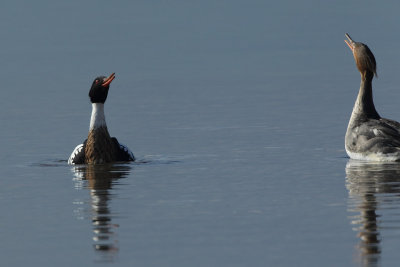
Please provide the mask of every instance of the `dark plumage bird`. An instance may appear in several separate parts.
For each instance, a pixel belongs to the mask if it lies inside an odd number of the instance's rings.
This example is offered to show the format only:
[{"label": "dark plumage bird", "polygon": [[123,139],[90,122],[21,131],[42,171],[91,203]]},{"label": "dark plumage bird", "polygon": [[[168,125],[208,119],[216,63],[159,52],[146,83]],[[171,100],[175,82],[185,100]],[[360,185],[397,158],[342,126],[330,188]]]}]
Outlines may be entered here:
[{"label": "dark plumage bird", "polygon": [[105,120],[104,109],[104,104],[107,98],[110,84],[115,78],[115,73],[113,73],[108,77],[102,76],[98,77],[94,80],[89,93],[89,97],[92,104],[92,111],[88,138],[81,144],[75,148],[68,160],[68,164],[100,164],[121,161],[134,161],[135,159],[133,154],[127,147],[120,143],[118,141],[115,137],[110,137]]},{"label": "dark plumage bird", "polygon": [[345,138],[345,149],[350,158],[374,161],[400,161],[400,123],[395,121],[383,118],[379,115],[374,106],[372,90],[372,81],[375,74],[376,77],[376,61],[374,56],[368,46],[362,43],[353,41],[350,36],[346,34],[348,40],[344,40],[352,51],[357,67],[361,75],[361,83],[357,99],[354,106],[348,126]]}]

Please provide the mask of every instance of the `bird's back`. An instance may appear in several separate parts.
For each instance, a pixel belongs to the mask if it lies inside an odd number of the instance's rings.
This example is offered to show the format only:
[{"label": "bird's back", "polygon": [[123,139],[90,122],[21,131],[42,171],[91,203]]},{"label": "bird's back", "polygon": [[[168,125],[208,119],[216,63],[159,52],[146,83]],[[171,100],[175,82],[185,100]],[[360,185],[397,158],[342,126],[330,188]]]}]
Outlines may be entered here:
[{"label": "bird's back", "polygon": [[350,122],[346,133],[345,142],[346,151],[351,158],[368,160],[387,161],[400,160],[400,123],[395,121],[383,118],[376,119],[368,118],[360,118]]}]

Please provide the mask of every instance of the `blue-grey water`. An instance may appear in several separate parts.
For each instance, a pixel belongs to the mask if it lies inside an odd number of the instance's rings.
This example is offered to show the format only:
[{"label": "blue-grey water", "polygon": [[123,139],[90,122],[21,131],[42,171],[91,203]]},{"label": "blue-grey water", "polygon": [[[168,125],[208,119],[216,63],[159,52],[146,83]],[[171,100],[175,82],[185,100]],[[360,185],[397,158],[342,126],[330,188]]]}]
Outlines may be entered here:
[{"label": "blue-grey water", "polygon": [[[368,1],[196,1],[73,1],[5,1],[0,10],[1,113],[0,246],[1,266],[363,266],[396,266],[399,260],[400,228],[400,164],[370,164],[349,160],[344,150],[344,135],[359,86],[359,75],[350,51],[343,41],[346,31],[356,40],[367,43],[377,58],[379,78],[373,81],[376,108],[385,117],[400,120],[398,72],[400,66],[398,2]],[[130,148],[138,159],[136,163],[98,166],[69,166],[66,161],[73,148],[87,137],[91,108],[87,94],[94,77],[116,72],[105,107],[109,132]]]}]

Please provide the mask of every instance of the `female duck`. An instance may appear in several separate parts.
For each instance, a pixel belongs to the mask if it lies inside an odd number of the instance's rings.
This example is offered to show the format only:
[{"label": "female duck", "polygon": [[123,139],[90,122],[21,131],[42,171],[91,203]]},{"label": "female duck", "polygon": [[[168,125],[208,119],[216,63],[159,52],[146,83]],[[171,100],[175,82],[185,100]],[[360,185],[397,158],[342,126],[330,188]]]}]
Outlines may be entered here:
[{"label": "female duck", "polygon": [[346,34],[348,40],[344,40],[352,51],[357,67],[361,75],[361,82],[359,91],[348,126],[345,138],[345,149],[350,158],[374,161],[400,161],[400,123],[395,121],[380,117],[374,106],[372,91],[372,80],[376,72],[376,62],[374,56],[368,46],[362,43],[353,41],[350,36]]}]

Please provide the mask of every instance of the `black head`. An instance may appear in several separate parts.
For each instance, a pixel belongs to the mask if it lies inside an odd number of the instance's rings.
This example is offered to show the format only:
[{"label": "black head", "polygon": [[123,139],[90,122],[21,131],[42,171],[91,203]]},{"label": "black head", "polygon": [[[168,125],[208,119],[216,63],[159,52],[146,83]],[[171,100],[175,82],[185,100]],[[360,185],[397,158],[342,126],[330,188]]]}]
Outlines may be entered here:
[{"label": "black head", "polygon": [[377,76],[376,67],[376,61],[374,56],[368,46],[362,43],[353,41],[350,36],[347,34],[346,35],[349,41],[345,40],[345,41],[348,46],[352,50],[356,65],[361,74],[366,75],[371,75],[371,79],[375,73],[376,77]]},{"label": "black head", "polygon": [[109,77],[101,76],[97,77],[93,82],[93,83],[89,92],[89,96],[92,103],[103,103],[106,101],[110,84],[113,80],[115,77],[115,73],[112,73]]}]

